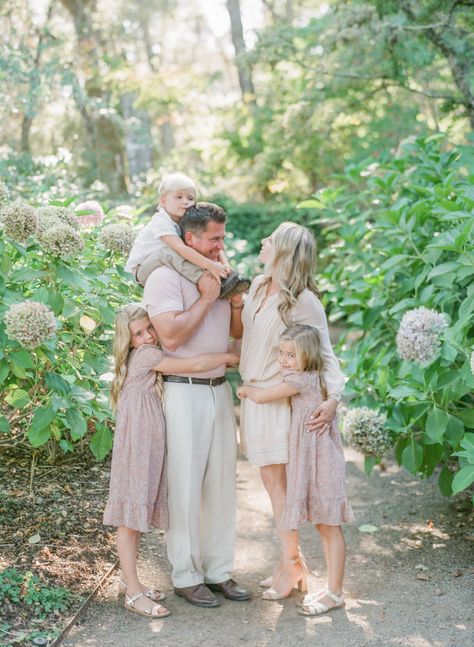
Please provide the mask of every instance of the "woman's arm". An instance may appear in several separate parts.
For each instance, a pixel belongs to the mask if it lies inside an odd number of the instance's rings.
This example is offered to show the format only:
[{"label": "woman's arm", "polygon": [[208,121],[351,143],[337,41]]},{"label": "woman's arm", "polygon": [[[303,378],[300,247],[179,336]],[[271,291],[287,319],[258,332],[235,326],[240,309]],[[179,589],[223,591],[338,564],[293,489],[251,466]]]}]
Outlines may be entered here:
[{"label": "woman's arm", "polygon": [[176,235],[177,236],[162,236],[161,240],[182,257],[201,268],[208,271],[218,280],[227,276],[227,269],[222,263],[210,260],[192,248],[186,245],[180,237]]},{"label": "woman's arm", "polygon": [[299,392],[284,382],[275,386],[263,388],[246,385],[238,386],[237,395],[240,399],[245,399],[247,398],[257,403],[267,403],[275,400],[290,397]]},{"label": "woman's arm", "polygon": [[239,361],[239,357],[236,353],[227,352],[225,353],[209,353],[190,358],[178,358],[166,357],[156,366],[152,369],[162,373],[171,374],[177,374],[202,372],[214,369],[224,364],[229,365],[238,365]]}]

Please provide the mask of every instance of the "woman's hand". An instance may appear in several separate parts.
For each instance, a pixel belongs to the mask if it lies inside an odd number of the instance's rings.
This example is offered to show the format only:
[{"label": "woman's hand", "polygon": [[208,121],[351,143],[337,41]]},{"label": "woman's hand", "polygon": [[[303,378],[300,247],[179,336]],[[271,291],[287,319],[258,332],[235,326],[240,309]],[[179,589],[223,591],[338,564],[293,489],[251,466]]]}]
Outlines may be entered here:
[{"label": "woman's hand", "polygon": [[334,399],[328,398],[313,412],[309,419],[304,423],[307,431],[310,432],[316,432],[318,436],[319,436],[328,431],[329,427],[335,416],[338,404]]}]

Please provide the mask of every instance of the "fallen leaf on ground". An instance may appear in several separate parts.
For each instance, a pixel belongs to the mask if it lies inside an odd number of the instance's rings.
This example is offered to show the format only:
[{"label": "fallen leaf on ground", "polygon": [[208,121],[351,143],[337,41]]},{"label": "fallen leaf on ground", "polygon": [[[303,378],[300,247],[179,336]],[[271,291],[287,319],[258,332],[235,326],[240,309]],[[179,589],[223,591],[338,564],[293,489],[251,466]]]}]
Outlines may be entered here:
[{"label": "fallen leaf on ground", "polygon": [[418,580],[427,581],[429,580],[429,577],[424,573],[420,572],[416,574],[416,577]]},{"label": "fallen leaf on ground", "polygon": [[461,577],[463,574],[463,572],[459,570],[457,570],[452,573],[453,577],[458,578],[456,577]]},{"label": "fallen leaf on ground", "polygon": [[41,540],[41,536],[37,533],[28,538],[28,542],[31,544],[35,544],[40,542]]},{"label": "fallen leaf on ground", "polygon": [[422,564],[419,564],[415,566],[415,570],[423,571],[427,571],[429,569],[426,566]]},{"label": "fallen leaf on ground", "polygon": [[378,527],[374,525],[370,524],[364,524],[358,527],[360,532],[369,533],[373,533],[378,531]]}]

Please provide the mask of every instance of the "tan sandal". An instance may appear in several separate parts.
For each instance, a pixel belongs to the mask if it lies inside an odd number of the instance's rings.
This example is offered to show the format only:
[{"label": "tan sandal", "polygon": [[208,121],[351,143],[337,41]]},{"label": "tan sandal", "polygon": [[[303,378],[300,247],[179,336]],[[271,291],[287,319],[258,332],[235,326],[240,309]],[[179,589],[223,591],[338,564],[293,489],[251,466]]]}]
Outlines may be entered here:
[{"label": "tan sandal", "polygon": [[127,610],[142,616],[154,618],[158,618],[165,617],[170,615],[170,611],[162,605],[158,604],[153,605],[150,609],[146,610],[137,609],[135,604],[140,598],[144,597],[150,599],[143,593],[138,593],[132,596],[125,594],[125,602],[124,606]]},{"label": "tan sandal", "polygon": [[[260,595],[262,599],[271,601],[283,599],[289,597],[295,585],[300,592],[306,592],[307,588],[307,572],[303,565],[299,556],[293,559],[287,559],[282,561],[282,567],[274,584]],[[281,581],[284,576],[287,577],[286,586],[281,586]],[[289,577],[285,572],[286,568],[294,571]]]},{"label": "tan sandal", "polygon": [[[142,592],[143,594],[151,600],[157,602],[163,601],[166,597],[164,593],[163,593],[157,589],[150,589]],[[127,584],[121,577],[119,580],[119,589],[120,593],[125,593],[127,589]]]},{"label": "tan sandal", "polygon": [[[342,607],[344,604],[344,597],[342,593],[339,597],[327,588],[326,589],[317,593],[309,594],[304,597],[301,605],[298,605],[297,612],[306,616],[315,616],[324,614],[334,609]],[[335,604],[333,606],[329,606],[320,601],[320,598],[325,596],[333,600]]]}]

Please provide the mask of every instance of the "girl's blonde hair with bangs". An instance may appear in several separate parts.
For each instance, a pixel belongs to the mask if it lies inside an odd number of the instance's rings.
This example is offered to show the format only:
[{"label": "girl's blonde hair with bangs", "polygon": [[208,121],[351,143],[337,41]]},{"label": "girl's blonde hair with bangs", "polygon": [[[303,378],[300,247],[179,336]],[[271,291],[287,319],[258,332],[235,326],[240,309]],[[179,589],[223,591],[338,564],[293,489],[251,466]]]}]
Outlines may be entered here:
[{"label": "girl's blonde hair with bangs", "polygon": [[[316,242],[311,232],[304,226],[290,222],[284,222],[271,234],[272,256],[268,265],[272,270],[276,269],[276,277],[280,286],[278,311],[284,324],[290,326],[290,311],[296,304],[299,296],[303,290],[308,289],[319,298],[320,296],[314,280],[316,260]],[[269,275],[262,282],[260,287],[264,287],[272,280]]]},{"label": "girl's blonde hair with bangs", "polygon": [[[115,336],[113,344],[114,370],[114,377],[111,384],[111,389],[110,398],[112,410],[116,411],[120,395],[127,373],[128,360],[131,349],[130,344],[131,338],[129,326],[130,323],[149,316],[147,312],[139,303],[132,303],[122,308],[117,314],[115,324]],[[157,372],[156,385],[160,400],[163,395],[163,384],[161,374]]]},{"label": "girl's blonde hair with bangs", "polygon": [[323,374],[325,367],[325,363],[321,352],[320,343],[320,339],[318,330],[312,326],[300,324],[294,324],[285,329],[280,336],[280,341],[289,341],[294,343],[298,363],[303,371],[318,371],[323,398],[327,399],[327,389]]}]

